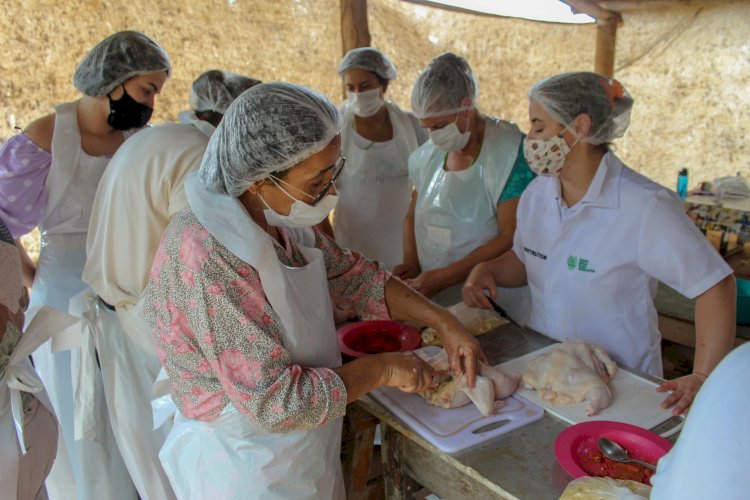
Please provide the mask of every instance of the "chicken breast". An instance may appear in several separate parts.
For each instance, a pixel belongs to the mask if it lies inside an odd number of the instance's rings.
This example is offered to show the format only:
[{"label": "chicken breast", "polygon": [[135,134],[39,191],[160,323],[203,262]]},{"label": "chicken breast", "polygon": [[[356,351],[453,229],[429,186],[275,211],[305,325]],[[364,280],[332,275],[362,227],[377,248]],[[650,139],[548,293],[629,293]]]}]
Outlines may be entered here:
[{"label": "chicken breast", "polygon": [[537,390],[541,398],[555,404],[567,404],[588,401],[589,405],[585,411],[588,416],[594,415],[611,404],[612,394],[608,384],[616,373],[617,365],[602,348],[594,345],[576,341],[577,342],[563,342],[553,350],[530,361],[523,375],[524,386]]},{"label": "chicken breast", "polygon": [[434,355],[430,355],[424,351],[415,352],[434,368],[436,372],[433,383],[428,390],[421,394],[428,404],[444,408],[459,408],[473,401],[483,416],[491,416],[494,409],[500,406],[495,402],[506,398],[513,394],[521,380],[519,375],[508,376],[499,369],[480,362],[480,367],[474,388],[468,387],[465,374],[455,377],[449,368],[447,355],[444,349],[440,349]]}]

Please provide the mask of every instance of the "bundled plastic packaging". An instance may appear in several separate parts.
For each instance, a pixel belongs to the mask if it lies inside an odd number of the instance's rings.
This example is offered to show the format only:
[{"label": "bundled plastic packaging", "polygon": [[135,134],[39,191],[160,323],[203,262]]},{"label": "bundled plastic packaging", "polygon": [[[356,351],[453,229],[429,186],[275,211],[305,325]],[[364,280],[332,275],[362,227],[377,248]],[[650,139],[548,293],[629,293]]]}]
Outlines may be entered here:
[{"label": "bundled plastic packaging", "polygon": [[621,480],[604,477],[587,477],[589,476],[576,479],[570,482],[559,499],[562,500],[648,500],[651,491],[651,487],[641,483],[629,480]]}]

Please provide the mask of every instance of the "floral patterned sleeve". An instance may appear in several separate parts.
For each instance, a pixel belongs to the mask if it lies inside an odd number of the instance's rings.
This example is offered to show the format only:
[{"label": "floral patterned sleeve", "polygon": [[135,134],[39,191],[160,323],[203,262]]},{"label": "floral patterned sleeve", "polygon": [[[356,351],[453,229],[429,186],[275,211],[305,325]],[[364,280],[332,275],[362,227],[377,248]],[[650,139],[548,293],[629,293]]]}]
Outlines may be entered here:
[{"label": "floral patterned sleeve", "polygon": [[[173,399],[186,417],[207,421],[214,420],[230,402],[265,432],[290,432],[317,428],[345,413],[346,391],[343,382],[333,370],[326,368],[309,368],[294,364],[283,343],[278,324],[279,319],[266,299],[257,271],[221,246],[198,221],[188,207],[177,214],[168,227],[154,260],[144,306],[159,357],[171,380]],[[297,250],[291,259],[302,258]],[[305,262],[291,262],[299,266]]]},{"label": "floral patterned sleeve", "polygon": [[385,300],[385,286],[391,275],[384,266],[374,261],[367,260],[362,254],[339,247],[335,240],[315,227],[314,231],[316,240],[315,246],[323,252],[325,265],[327,271],[331,295],[334,300],[342,300],[351,303],[361,319],[390,319]]}]

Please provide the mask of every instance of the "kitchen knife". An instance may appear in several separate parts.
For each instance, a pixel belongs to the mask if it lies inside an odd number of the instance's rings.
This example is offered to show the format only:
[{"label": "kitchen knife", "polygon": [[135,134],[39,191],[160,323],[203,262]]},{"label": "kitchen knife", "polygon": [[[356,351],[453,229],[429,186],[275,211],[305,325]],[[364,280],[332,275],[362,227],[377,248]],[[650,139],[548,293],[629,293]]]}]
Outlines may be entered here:
[{"label": "kitchen knife", "polygon": [[506,319],[525,333],[528,333],[525,327],[512,318],[507,312],[492,299],[488,295],[487,298],[490,303],[495,311],[502,317]]}]

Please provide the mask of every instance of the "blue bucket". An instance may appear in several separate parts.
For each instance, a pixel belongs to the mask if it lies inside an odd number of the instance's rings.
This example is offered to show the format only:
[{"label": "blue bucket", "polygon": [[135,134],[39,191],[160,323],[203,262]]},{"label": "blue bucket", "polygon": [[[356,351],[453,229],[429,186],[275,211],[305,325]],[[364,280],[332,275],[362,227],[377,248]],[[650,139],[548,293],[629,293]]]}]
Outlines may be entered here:
[{"label": "blue bucket", "polygon": [[750,280],[740,279],[736,279],[737,287],[737,324],[746,325],[750,325]]}]

